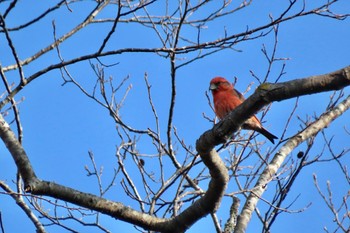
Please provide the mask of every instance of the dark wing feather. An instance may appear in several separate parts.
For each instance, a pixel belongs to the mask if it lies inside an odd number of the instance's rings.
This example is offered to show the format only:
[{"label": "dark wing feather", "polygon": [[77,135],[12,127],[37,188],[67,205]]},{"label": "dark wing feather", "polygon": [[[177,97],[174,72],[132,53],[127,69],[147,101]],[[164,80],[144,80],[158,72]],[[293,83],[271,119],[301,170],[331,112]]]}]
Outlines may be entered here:
[{"label": "dark wing feather", "polygon": [[238,96],[239,99],[243,102],[245,100],[244,96],[238,91],[239,90],[233,89],[234,94]]}]

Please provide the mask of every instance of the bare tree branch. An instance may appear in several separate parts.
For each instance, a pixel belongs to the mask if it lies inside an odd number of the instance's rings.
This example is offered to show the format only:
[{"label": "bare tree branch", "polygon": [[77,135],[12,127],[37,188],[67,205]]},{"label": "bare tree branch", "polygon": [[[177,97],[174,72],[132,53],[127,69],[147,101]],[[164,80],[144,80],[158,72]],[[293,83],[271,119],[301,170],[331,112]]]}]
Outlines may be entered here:
[{"label": "bare tree branch", "polygon": [[[218,208],[227,185],[228,179],[227,169],[215,150],[208,151],[208,148],[213,147],[217,143],[223,142],[224,133],[231,134],[237,125],[242,123],[248,116],[256,111],[258,106],[262,106],[270,100],[286,98],[304,94],[308,94],[333,89],[338,89],[350,84],[347,67],[339,71],[326,75],[312,77],[280,84],[265,84],[258,88],[257,92],[250,97],[224,120],[202,135],[197,142],[197,150],[201,156],[202,160],[209,169],[211,175],[211,179],[207,192],[179,215],[169,220],[157,218],[131,209],[118,202],[114,202],[89,194],[80,192],[76,190],[59,185],[52,182],[41,181],[36,177],[24,150],[17,140],[6,122],[1,118],[0,131],[0,136],[11,153],[21,173],[25,183],[26,190],[34,194],[50,196],[56,198],[107,214],[113,217],[135,224],[148,229],[165,232],[182,232],[198,220],[209,213],[213,213]],[[249,196],[236,225],[236,230],[243,232],[247,224],[259,198],[264,191],[266,186],[291,150],[311,135],[313,135],[323,128],[349,108],[350,104],[350,98],[348,98],[333,109],[324,115],[317,121],[288,141],[280,150],[269,165],[268,165]],[[297,93],[293,92],[293,88],[296,88],[296,83],[299,89]],[[230,122],[235,115],[234,119],[234,123]],[[303,81],[303,85],[298,84]]]},{"label": "bare tree branch", "polygon": [[[295,213],[306,209],[290,210],[298,196],[287,205],[283,205],[302,168],[315,163],[335,161],[349,183],[348,171],[340,159],[349,151],[344,149],[337,153],[332,148],[332,140],[324,135],[324,146],[321,153],[310,159],[309,152],[314,144],[316,134],[349,108],[349,96],[342,102],[345,91],[332,94],[325,113],[318,117],[295,117],[300,96],[345,88],[350,84],[350,66],[329,74],[271,84],[265,81],[279,82],[285,76],[287,59],[278,57],[279,31],[283,23],[306,16],[319,16],[337,20],[347,19],[350,14],[335,12],[338,0],[322,1],[311,7],[304,1],[289,0],[277,14],[267,16],[252,27],[248,25],[242,29],[222,26],[218,36],[209,31],[220,20],[230,19],[237,12],[250,6],[253,1],[206,1],[179,0],[175,4],[169,0],[164,1],[148,0],[137,1],[119,0],[94,1],[84,12],[77,24],[55,29],[62,21],[55,16],[76,13],[78,7],[84,7],[85,3],[74,0],[63,0],[34,15],[28,15],[28,21],[13,25],[10,19],[22,2],[14,0],[5,5],[0,21],[0,30],[7,45],[6,57],[12,57],[12,63],[0,67],[3,89],[0,102],[0,108],[6,107],[0,117],[0,137],[8,149],[18,167],[17,193],[8,190],[5,183],[0,182],[7,195],[20,198],[27,197],[17,205],[32,205],[31,213],[40,215],[38,219],[30,219],[39,229],[54,225],[71,232],[79,232],[67,222],[85,226],[91,226],[103,232],[111,232],[99,222],[102,214],[124,221],[151,232],[184,232],[200,219],[210,214],[215,232],[245,232],[254,210],[265,231],[269,230],[281,212]],[[112,157],[114,162],[107,185],[102,185],[102,173],[106,174],[96,157],[89,151],[92,168],[85,166],[86,174],[95,179],[96,195],[79,191],[77,185],[71,188],[37,177],[28,157],[29,146],[26,151],[22,144],[23,132],[19,116],[18,103],[14,98],[32,82],[55,74],[58,69],[62,78],[64,87],[70,85],[104,109],[115,126],[117,145]],[[196,142],[196,148],[176,124],[179,88],[179,70],[220,51],[240,51],[237,46],[242,42],[249,42],[258,39],[264,40],[261,52],[267,62],[264,75],[252,69],[250,74],[261,84],[254,94],[228,116],[202,135]],[[142,102],[146,107],[145,115],[154,119],[149,122],[134,122],[123,115],[128,103],[127,97],[133,95],[132,73],[124,74],[115,71],[126,56],[140,56],[151,54],[168,62],[168,79],[170,91],[162,95],[168,95],[165,123],[160,117],[164,114],[158,104],[158,89],[152,89],[152,83],[148,76],[152,71],[143,70],[146,85]],[[276,146],[266,148],[253,132],[236,132],[247,118],[263,108],[262,123],[273,102],[298,97],[285,124],[280,141]],[[21,58],[24,54],[17,45],[16,34],[53,21],[53,41],[39,49],[32,50],[27,57]],[[336,219],[336,230],[346,229],[344,210],[348,213],[347,194],[339,207],[334,205],[333,194],[329,185],[326,194],[317,189]],[[94,27],[99,29],[94,45],[86,52],[75,49],[65,58],[66,46],[75,39],[82,40],[79,36]],[[128,29],[141,28],[153,37],[144,47],[142,35],[138,41],[124,44],[118,41],[124,36],[119,34],[127,25]],[[228,220],[222,224],[218,210],[225,195],[233,199]],[[302,131],[291,138],[285,139],[288,127],[294,118],[300,119]],[[87,64],[91,66],[92,81],[83,79],[74,68]],[[295,146],[306,140],[308,149],[299,152],[297,162],[289,155]],[[116,189],[132,202],[121,203],[107,198]],[[277,186],[271,199],[262,196],[269,182]],[[18,135],[13,132],[12,120],[4,120],[9,111],[13,111]],[[265,214],[255,206],[259,201],[268,206]],[[238,188],[225,194],[230,181]],[[54,55],[54,48],[57,52],[56,60],[45,61],[46,56]],[[217,153],[226,151],[228,157],[221,159]],[[212,118],[203,114],[210,124],[215,123]],[[239,214],[239,202],[246,202]],[[45,65],[41,67],[36,64],[43,61]],[[214,146],[224,143],[215,151]],[[332,157],[323,156],[328,151]],[[58,35],[60,28],[64,35]],[[98,60],[95,66],[92,59]],[[61,215],[62,210],[67,214]]]},{"label": "bare tree branch", "polygon": [[[10,195],[16,202],[19,207],[25,212],[28,217],[33,223],[35,226],[37,230],[37,233],[46,233],[46,231],[44,227],[41,223],[37,217],[25,202],[20,194],[16,193],[6,184],[2,181],[0,181],[0,187]],[[4,230],[2,227],[2,232],[4,232]]]},{"label": "bare tree branch", "polygon": [[247,200],[239,217],[235,232],[244,232],[251,217],[252,211],[254,211],[256,204],[264,191],[268,183],[269,183],[288,154],[303,141],[311,136],[316,134],[343,113],[350,108],[350,96],[333,109],[326,113],[322,116],[318,120],[311,124],[303,131],[299,133],[287,141],[276,154],[274,158],[266,168],[253,189]]}]

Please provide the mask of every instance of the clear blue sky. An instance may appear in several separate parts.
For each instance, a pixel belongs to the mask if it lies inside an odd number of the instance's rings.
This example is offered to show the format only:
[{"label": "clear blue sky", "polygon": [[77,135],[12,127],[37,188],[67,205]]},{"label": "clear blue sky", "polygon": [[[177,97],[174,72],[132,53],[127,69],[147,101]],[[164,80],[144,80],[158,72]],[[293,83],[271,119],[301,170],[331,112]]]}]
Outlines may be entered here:
[{"label": "clear blue sky", "polygon": [[[74,187],[82,191],[99,194],[95,178],[87,177],[83,166],[92,167],[88,156],[88,151],[93,151],[98,166],[104,166],[103,185],[108,184],[114,167],[118,165],[115,156],[116,147],[121,143],[115,129],[115,124],[106,110],[82,94],[75,86],[67,84],[63,86],[60,72],[56,70],[46,74],[26,87],[15,99],[25,98],[19,105],[24,133],[23,145],[39,178]],[[226,50],[197,61],[177,71],[177,96],[174,119],[174,124],[185,143],[194,145],[197,138],[213,125],[203,118],[202,112],[213,118],[214,114],[209,107],[205,96],[210,78],[220,75],[233,81],[234,77],[238,78],[236,89],[243,91],[252,83],[252,88],[245,96],[252,94],[258,83],[250,74],[251,69],[259,78],[266,74],[267,63],[261,51],[263,43],[271,53],[273,38],[272,34],[266,37],[238,44],[235,48],[241,52]],[[338,21],[325,17],[307,16],[281,24],[279,28],[277,57],[290,59],[286,62],[286,72],[281,81],[285,81],[334,71],[349,65],[350,20]],[[101,60],[108,64],[119,62],[119,64],[106,70],[105,76],[120,80],[127,76],[131,76],[117,98],[121,98],[128,84],[133,86],[120,113],[127,123],[136,128],[155,128],[144,82],[144,74],[147,72],[154,97],[154,104],[158,112],[163,139],[166,139],[166,127],[170,96],[170,61],[152,54],[135,54],[105,57]],[[329,179],[338,205],[342,195],[349,189],[343,179],[336,163],[319,163],[304,169],[293,187],[286,204],[301,196],[290,209],[297,210],[311,204],[307,211],[297,214],[283,214],[273,227],[271,232],[323,232],[324,225],[333,230],[332,216],[317,193],[313,183],[312,174],[317,173],[321,187],[326,191],[326,181]],[[73,12],[68,12],[64,7],[36,25],[19,32],[10,32],[22,61],[53,41],[52,20],[55,20],[59,37],[77,24],[95,5],[87,2],[71,5]],[[229,34],[244,31],[247,27],[252,28],[268,22],[269,12],[276,18],[286,5],[277,1],[255,1],[248,8],[238,12],[232,17],[224,18],[215,23],[209,23],[208,28],[202,31],[202,41],[224,37],[224,27]],[[97,25],[87,27],[60,47],[65,60],[92,52],[101,41],[111,24]],[[117,49],[125,47],[156,47],[160,45],[155,34],[132,24],[121,24],[105,49]],[[0,194],[0,209],[5,232],[35,232],[34,226],[9,196]],[[273,104],[265,119],[265,127],[279,137],[288,118],[295,100],[289,100]],[[41,3],[34,7],[30,1],[20,1],[6,20],[8,27],[13,27],[26,21],[44,10],[49,2]],[[330,93],[301,97],[296,115],[304,119],[308,116],[319,115],[327,106]],[[344,127],[349,130],[349,113],[346,113],[324,131],[328,137],[334,136],[333,143],[336,153],[350,146],[349,135],[345,134]],[[14,188],[15,168],[14,163],[3,144],[0,144],[0,179],[5,181]],[[69,71],[86,89],[91,91],[94,84],[94,77],[88,62],[67,67]],[[55,51],[23,68],[27,77],[46,66],[59,62]],[[113,232],[137,232],[132,226],[108,217],[102,217],[103,224]],[[3,67],[14,63],[3,34],[0,34],[0,62]],[[106,197],[136,207],[125,195],[119,183],[120,175],[116,185]],[[196,223],[188,232],[213,232],[211,220],[207,217]],[[340,13],[350,13],[350,2],[342,0],[331,9]],[[154,153],[154,148],[150,146],[149,140],[141,139],[138,148],[141,153],[148,154]],[[226,221],[230,202],[225,198],[218,214],[222,221]],[[300,128],[300,123],[295,116],[291,122],[287,135],[292,137]],[[261,225],[254,215],[247,232],[261,232]],[[278,62],[274,67],[269,81],[273,82],[283,62]],[[10,82],[18,82],[18,72],[7,73]],[[318,148],[314,148],[310,156],[314,156],[322,152],[321,138]],[[196,37],[195,29],[186,29],[184,36]],[[48,233],[64,232],[60,227],[48,227]],[[115,10],[111,7],[103,13],[111,17],[115,15]],[[78,228],[79,232],[96,232],[94,228]],[[152,171],[152,160],[146,159],[146,169]],[[0,11],[2,15],[8,3],[0,3]],[[350,164],[349,155],[342,159],[343,164]],[[184,54],[181,58],[189,60],[194,54]],[[274,189],[272,185],[266,194],[267,199]],[[294,154],[294,160],[297,151],[307,148],[303,143]],[[185,152],[180,151],[178,158],[181,162]],[[227,191],[232,192],[238,187],[229,186]],[[161,8],[151,10],[158,13],[165,11]],[[266,206],[261,202],[259,206],[263,211]],[[228,157],[227,152],[222,152],[222,158]],[[348,87],[345,91],[345,97],[350,93]],[[260,135],[258,139],[265,140]],[[205,165],[201,164],[199,170]]]}]

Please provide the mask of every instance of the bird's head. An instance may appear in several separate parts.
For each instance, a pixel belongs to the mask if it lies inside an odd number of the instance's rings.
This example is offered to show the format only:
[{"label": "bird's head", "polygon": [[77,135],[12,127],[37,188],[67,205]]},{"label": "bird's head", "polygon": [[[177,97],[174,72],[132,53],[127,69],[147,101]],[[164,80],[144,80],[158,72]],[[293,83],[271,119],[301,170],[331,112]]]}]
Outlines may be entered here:
[{"label": "bird's head", "polygon": [[220,77],[214,77],[210,82],[209,90],[210,90],[214,93],[218,92],[219,91],[232,90],[233,88],[232,84],[225,79],[226,78]]}]

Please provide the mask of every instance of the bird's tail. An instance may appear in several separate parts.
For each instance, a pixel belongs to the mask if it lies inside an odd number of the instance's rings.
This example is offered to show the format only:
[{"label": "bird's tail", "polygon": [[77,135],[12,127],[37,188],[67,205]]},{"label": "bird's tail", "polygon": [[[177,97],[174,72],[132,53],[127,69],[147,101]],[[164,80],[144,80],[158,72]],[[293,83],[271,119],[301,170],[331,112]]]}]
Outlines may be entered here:
[{"label": "bird's tail", "polygon": [[261,127],[261,128],[255,130],[262,134],[270,141],[274,144],[274,140],[279,138],[277,137],[265,129],[266,128]]}]

